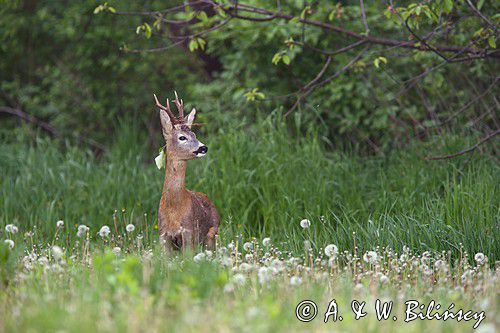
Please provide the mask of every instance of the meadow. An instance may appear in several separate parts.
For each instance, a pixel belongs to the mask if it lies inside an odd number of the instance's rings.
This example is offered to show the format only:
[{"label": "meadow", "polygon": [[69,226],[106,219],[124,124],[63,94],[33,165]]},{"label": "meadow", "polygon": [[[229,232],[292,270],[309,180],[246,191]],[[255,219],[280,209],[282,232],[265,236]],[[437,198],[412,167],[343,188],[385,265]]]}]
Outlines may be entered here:
[{"label": "meadow", "polygon": [[[246,127],[223,128],[205,138],[203,132],[198,135],[211,149],[206,158],[188,164],[187,187],[205,192],[214,201],[222,217],[217,249],[167,257],[158,243],[156,212],[164,175],[154,164],[155,151],[147,148],[145,140],[133,126],[122,126],[110,140],[110,150],[97,157],[86,148],[69,143],[39,138],[34,143],[23,137],[0,146],[0,269],[0,331],[66,332],[79,331],[271,331],[423,331],[471,331],[475,321],[419,320],[403,323],[405,300],[416,299],[426,303],[435,300],[445,309],[453,302],[456,309],[486,311],[478,330],[493,331],[498,324],[499,230],[499,167],[495,158],[485,152],[442,161],[425,161],[424,156],[459,150],[475,139],[450,135],[419,142],[391,152],[372,155],[348,148],[338,149],[313,127],[302,136],[291,135],[284,126],[269,120]],[[298,302],[308,299],[318,303],[318,316],[309,323],[301,323],[294,312]],[[394,301],[394,313],[399,319],[377,320],[373,307],[377,298]],[[323,314],[332,298],[337,301],[343,321],[323,323]],[[367,316],[356,321],[350,307],[352,300],[366,301]]]}]

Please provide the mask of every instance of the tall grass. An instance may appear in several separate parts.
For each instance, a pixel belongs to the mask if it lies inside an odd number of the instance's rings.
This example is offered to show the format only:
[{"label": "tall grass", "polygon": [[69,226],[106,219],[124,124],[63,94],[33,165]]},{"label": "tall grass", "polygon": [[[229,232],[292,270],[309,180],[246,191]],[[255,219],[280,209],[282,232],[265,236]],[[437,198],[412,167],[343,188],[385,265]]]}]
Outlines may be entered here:
[{"label": "tall grass", "polygon": [[[232,239],[241,234],[245,237],[271,236],[292,251],[301,251],[305,237],[312,239],[315,249],[332,242],[341,248],[352,250],[355,245],[361,250],[367,250],[379,245],[401,250],[404,245],[423,252],[430,249],[451,251],[455,257],[461,251],[460,244],[470,253],[483,252],[493,261],[500,259],[499,228],[499,168],[495,161],[478,154],[452,160],[426,162],[420,157],[432,150],[438,141],[417,144],[407,149],[380,156],[367,156],[353,152],[340,152],[328,148],[318,131],[311,131],[302,138],[290,135],[284,127],[265,121],[248,128],[221,129],[215,134],[198,136],[211,148],[206,159],[188,162],[187,181],[188,188],[205,192],[215,203],[222,217],[221,239]],[[87,224],[95,233],[102,224],[113,226],[113,215],[115,211],[119,228],[123,228],[125,220],[148,228],[147,239],[156,239],[155,230],[157,206],[160,198],[164,172],[157,170],[153,162],[154,152],[149,151],[135,129],[124,125],[119,137],[110,139],[111,150],[98,159],[82,148],[40,139],[35,144],[15,143],[0,146],[0,227],[11,222],[26,230],[40,224],[35,234],[41,238],[55,233],[55,220],[62,219],[72,226]],[[449,138],[442,142],[452,151],[466,143],[463,138]],[[309,218],[313,225],[306,232],[299,227],[299,220]],[[68,244],[75,239],[69,236]]]}]

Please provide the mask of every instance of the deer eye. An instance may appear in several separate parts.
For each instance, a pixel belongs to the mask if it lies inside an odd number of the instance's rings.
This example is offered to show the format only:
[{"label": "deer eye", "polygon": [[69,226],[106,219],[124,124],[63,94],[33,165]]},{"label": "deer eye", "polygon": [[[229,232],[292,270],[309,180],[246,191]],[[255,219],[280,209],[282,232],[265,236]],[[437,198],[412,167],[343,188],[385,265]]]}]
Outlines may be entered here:
[{"label": "deer eye", "polygon": [[184,136],[180,136],[179,139],[180,141],[184,141],[188,139]]}]

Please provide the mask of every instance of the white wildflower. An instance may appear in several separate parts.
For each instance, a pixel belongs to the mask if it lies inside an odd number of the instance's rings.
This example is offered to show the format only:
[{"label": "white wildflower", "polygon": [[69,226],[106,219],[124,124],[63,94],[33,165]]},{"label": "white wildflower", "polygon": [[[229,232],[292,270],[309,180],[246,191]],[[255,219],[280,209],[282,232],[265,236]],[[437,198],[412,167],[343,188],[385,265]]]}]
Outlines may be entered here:
[{"label": "white wildflower", "polygon": [[263,266],[264,267],[260,267],[258,273],[258,278],[260,283],[263,284],[267,283],[272,277],[272,271],[270,268]]},{"label": "white wildflower", "polygon": [[225,293],[230,293],[234,291],[234,287],[232,283],[227,283],[224,287],[224,289],[223,289]]},{"label": "white wildflower", "polygon": [[235,284],[240,286],[245,284],[246,278],[243,274],[239,273],[233,276],[232,280]]},{"label": "white wildflower", "polygon": [[374,251],[369,251],[364,254],[363,258],[365,262],[373,264],[377,262],[378,258],[378,256],[376,252]]},{"label": "white wildflower", "polygon": [[292,276],[290,279],[290,284],[293,286],[297,286],[301,284],[302,283],[302,279],[300,277],[296,276]]},{"label": "white wildflower", "polygon": [[56,223],[57,228],[62,228],[64,225],[64,221],[62,220],[58,220]]},{"label": "white wildflower", "polygon": [[86,235],[86,234],[89,230],[89,228],[85,225],[79,225],[78,227],[77,236],[81,238],[82,237]]},{"label": "white wildflower", "polygon": [[245,255],[245,259],[248,263],[249,262],[253,261],[253,255],[251,254],[247,254]]},{"label": "white wildflower", "polygon": [[333,244],[330,244],[325,247],[324,251],[326,255],[326,256],[330,257],[334,257],[339,253],[338,248],[337,246]]},{"label": "white wildflower", "polygon": [[479,252],[480,253],[476,253],[474,257],[475,261],[479,264],[483,264],[485,260],[485,255],[483,253]]},{"label": "white wildflower", "polygon": [[244,243],[243,247],[246,252],[248,252],[253,249],[253,244],[251,242],[248,242]]},{"label": "white wildflower", "polygon": [[241,265],[240,263],[239,269],[243,272],[250,272],[252,270],[253,266],[247,263],[242,263]]},{"label": "white wildflower", "polygon": [[135,226],[132,224],[128,224],[126,227],[126,231],[129,233],[133,232],[135,230]]},{"label": "white wildflower", "polygon": [[114,247],[112,250],[112,251],[116,256],[120,255],[121,251],[121,248],[119,247]]},{"label": "white wildflower", "polygon": [[440,259],[438,260],[434,263],[434,267],[437,269],[439,269],[443,267],[444,267],[444,261]]},{"label": "white wildflower", "polygon": [[7,224],[5,227],[5,229],[7,233],[16,234],[18,231],[18,227],[13,224]]},{"label": "white wildflower", "polygon": [[37,260],[40,265],[44,266],[48,265],[48,259],[44,256],[42,256],[37,259],[39,260]]},{"label": "white wildflower", "polygon": [[5,241],[4,239],[4,243],[7,244],[10,249],[13,249],[15,245],[14,241],[10,239],[6,239]]},{"label": "white wildflower", "polygon": [[311,224],[310,220],[306,219],[302,219],[300,222],[300,226],[304,229],[310,228]]},{"label": "white wildflower", "polygon": [[205,260],[206,254],[203,252],[199,252],[201,253],[196,254],[193,259],[195,263],[196,262],[198,263],[200,262],[204,260]]},{"label": "white wildflower", "polygon": [[383,284],[387,284],[389,282],[389,278],[385,275],[383,273],[380,277],[380,282]]},{"label": "white wildflower", "polygon": [[220,260],[221,265],[225,266],[226,267],[231,267],[233,264],[233,262],[231,258],[227,256],[223,256]]},{"label": "white wildflower", "polygon": [[104,238],[109,236],[110,232],[111,232],[109,227],[107,225],[103,225],[105,226],[102,226],[98,233],[100,237]]},{"label": "white wildflower", "polygon": [[471,281],[473,277],[473,272],[471,270],[467,270],[462,274],[461,279],[463,284],[464,282],[464,284]]},{"label": "white wildflower", "polygon": [[213,252],[210,250],[205,250],[205,254],[207,259],[208,260],[212,259],[213,255]]},{"label": "white wildflower", "polygon": [[263,246],[268,247],[270,245],[271,241],[272,240],[268,237],[267,237],[265,238],[264,238],[262,242]]},{"label": "white wildflower", "polygon": [[63,256],[63,250],[58,246],[52,246],[51,251],[52,251],[52,255],[55,260],[60,260]]}]

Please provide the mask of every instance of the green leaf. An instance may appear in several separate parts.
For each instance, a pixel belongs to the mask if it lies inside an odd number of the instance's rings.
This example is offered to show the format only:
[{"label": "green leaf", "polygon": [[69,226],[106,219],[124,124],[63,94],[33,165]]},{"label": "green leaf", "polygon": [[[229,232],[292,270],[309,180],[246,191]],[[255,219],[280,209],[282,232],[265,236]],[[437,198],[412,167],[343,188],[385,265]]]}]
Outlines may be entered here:
[{"label": "green leaf", "polygon": [[196,39],[191,39],[188,46],[189,46],[189,49],[192,53],[193,52],[199,48],[197,47],[199,47],[197,42]]},{"label": "green leaf", "polygon": [[306,14],[310,13],[311,9],[311,6],[306,6],[302,11],[300,15],[301,20],[302,19],[305,19]]},{"label": "green leaf", "polygon": [[196,39],[198,46],[199,44],[200,49],[204,50],[205,48],[206,42],[203,38],[199,37],[197,37]]},{"label": "green leaf", "polygon": [[258,91],[258,88],[255,88],[243,94],[246,97],[247,101],[254,101],[258,98],[259,99],[264,99],[265,97],[265,95],[261,92]]},{"label": "green leaf", "polygon": [[144,23],[145,38],[146,37],[148,40],[152,35],[152,30],[151,26],[147,23]]},{"label": "green leaf", "polygon": [[377,58],[373,61],[374,66],[377,68],[381,67],[380,66],[380,62],[384,62],[382,63],[387,64],[387,59],[384,57],[381,56]]},{"label": "green leaf", "polygon": [[444,0],[443,7],[443,11],[448,14],[453,10],[453,0]]},{"label": "green leaf", "polygon": [[226,18],[227,16],[226,12],[222,9],[223,8],[218,7],[216,9],[218,15],[222,17],[222,18]]},{"label": "green leaf", "polygon": [[289,20],[289,23],[295,24],[300,22],[300,18],[298,17],[293,17],[293,18]]},{"label": "green leaf", "polygon": [[291,61],[289,56],[285,54],[285,55],[282,56],[282,60],[284,64],[289,65]]},{"label": "green leaf", "polygon": [[104,9],[104,6],[102,5],[100,5],[96,7],[93,12],[94,14],[98,14],[100,12]]},{"label": "green leaf", "polygon": [[159,170],[165,167],[166,161],[166,156],[164,152],[163,147],[160,149],[159,155],[155,158],[155,163],[157,167]]},{"label": "green leaf", "polygon": [[328,20],[331,21],[333,21],[335,17],[336,11],[337,10],[332,10],[328,16]]},{"label": "green leaf", "polygon": [[199,19],[204,22],[208,20],[208,16],[207,15],[204,11],[201,11],[195,16]]},{"label": "green leaf", "polygon": [[274,54],[273,58],[272,59],[272,63],[275,65],[277,65],[281,59],[282,57],[282,53],[281,51],[279,52]]},{"label": "green leaf", "polygon": [[488,43],[491,48],[496,49],[496,45],[495,36],[490,36],[488,39]]},{"label": "green leaf", "polygon": [[479,10],[481,10],[482,6],[483,7],[485,0],[479,0],[477,3],[476,9],[477,8]]}]

